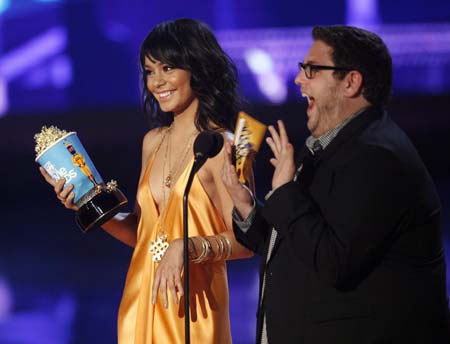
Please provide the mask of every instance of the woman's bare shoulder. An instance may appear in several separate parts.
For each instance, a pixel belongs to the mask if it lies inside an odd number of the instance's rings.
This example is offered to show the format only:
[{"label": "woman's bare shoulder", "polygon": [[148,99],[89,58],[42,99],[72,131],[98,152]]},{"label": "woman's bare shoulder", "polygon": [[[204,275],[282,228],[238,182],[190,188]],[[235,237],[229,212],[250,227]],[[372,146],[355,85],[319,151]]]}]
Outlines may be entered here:
[{"label": "woman's bare shoulder", "polygon": [[167,127],[160,127],[149,130],[146,134],[143,139],[142,152],[143,156],[143,160],[148,160],[151,154],[155,151],[161,142],[163,138],[164,134],[167,130]]}]

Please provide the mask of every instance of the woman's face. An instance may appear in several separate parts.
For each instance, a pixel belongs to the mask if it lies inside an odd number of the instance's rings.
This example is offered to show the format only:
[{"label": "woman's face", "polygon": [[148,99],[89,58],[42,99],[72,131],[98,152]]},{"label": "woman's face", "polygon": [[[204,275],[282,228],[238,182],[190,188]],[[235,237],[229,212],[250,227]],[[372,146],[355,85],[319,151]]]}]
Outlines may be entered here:
[{"label": "woman's face", "polygon": [[159,61],[150,57],[146,57],[144,68],[146,75],[146,84],[147,88],[152,94],[158,102],[162,111],[167,112],[173,112],[175,116],[181,114],[187,111],[197,111],[198,104],[198,100],[190,86],[191,72],[178,68],[174,68],[162,63]]}]

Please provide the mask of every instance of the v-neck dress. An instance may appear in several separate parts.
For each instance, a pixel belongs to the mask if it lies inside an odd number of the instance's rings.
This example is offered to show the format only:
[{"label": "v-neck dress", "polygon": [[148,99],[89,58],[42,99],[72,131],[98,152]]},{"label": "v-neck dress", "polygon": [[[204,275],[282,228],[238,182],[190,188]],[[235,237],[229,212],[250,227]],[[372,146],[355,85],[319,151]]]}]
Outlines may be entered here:
[{"label": "v-neck dress", "polygon": [[[118,344],[167,344],[184,343],[184,304],[183,297],[177,306],[168,291],[169,308],[164,310],[160,297],[156,305],[152,305],[151,300],[152,284],[158,263],[153,262],[149,249],[151,241],[156,239],[161,220],[169,242],[183,236],[182,205],[183,194],[193,162],[189,163],[176,182],[168,200],[165,218],[160,218],[150,187],[149,178],[156,152],[154,152],[149,162],[137,192],[137,201],[141,209],[141,216],[138,226],[137,241],[128,271],[118,317]],[[228,308],[229,304],[226,265],[224,261],[201,264],[190,264],[190,311],[191,318],[190,329],[191,343],[214,344],[231,344],[231,338]],[[195,176],[190,190],[188,207],[189,211],[188,218],[189,236],[206,236],[215,235],[225,231],[226,227],[223,220],[204,189],[197,176]]]}]

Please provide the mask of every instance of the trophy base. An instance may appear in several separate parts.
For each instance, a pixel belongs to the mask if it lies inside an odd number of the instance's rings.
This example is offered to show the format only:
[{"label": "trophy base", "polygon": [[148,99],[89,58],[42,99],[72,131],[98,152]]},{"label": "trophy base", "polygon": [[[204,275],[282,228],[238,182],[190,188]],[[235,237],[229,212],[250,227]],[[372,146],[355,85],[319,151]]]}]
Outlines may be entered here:
[{"label": "trophy base", "polygon": [[81,231],[85,233],[96,226],[100,226],[110,219],[126,206],[128,201],[121,191],[118,189],[114,189],[114,190],[102,192],[96,195],[84,205],[80,207],[75,216],[76,223],[80,227]]}]

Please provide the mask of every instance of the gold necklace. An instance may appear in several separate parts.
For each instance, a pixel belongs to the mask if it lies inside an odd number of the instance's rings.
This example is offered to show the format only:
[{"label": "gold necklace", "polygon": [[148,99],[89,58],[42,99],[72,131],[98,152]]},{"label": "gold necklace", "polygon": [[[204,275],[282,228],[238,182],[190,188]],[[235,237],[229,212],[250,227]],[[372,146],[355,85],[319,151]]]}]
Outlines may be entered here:
[{"label": "gold necklace", "polygon": [[[184,151],[180,155],[180,159],[182,156],[182,161],[177,160],[172,168],[170,168],[171,160],[171,136],[169,132],[169,138],[166,147],[166,152],[163,169],[163,183],[167,188],[172,189],[173,183],[176,179],[180,168],[184,165],[185,161],[188,156],[188,153],[191,147],[191,140],[193,136],[197,133],[197,130],[193,130],[195,131],[188,137],[186,147]],[[164,179],[165,164],[168,156],[168,160],[169,168],[168,174]]]},{"label": "gold necklace", "polygon": [[[152,260],[155,262],[159,262],[162,258],[169,245],[167,239],[167,235],[162,231],[162,227],[160,223],[160,231],[157,235],[157,237],[155,241],[152,240],[150,243],[149,253],[152,254]],[[171,127],[172,127],[173,122],[165,132],[156,150],[155,154],[157,154]],[[163,189],[163,203],[165,203],[165,194]],[[160,222],[161,220],[161,212],[160,214]],[[164,170],[164,164],[163,167]]]},{"label": "gold necklace", "polygon": [[[182,161],[178,164],[176,164],[176,171],[169,171],[168,177],[165,177],[165,170],[167,158],[168,154],[170,159],[169,144],[170,142],[170,131],[173,125],[171,125],[166,132],[162,139],[158,147],[158,151],[161,145],[167,134],[169,134],[169,139],[166,144],[166,148],[164,157],[163,168],[163,208],[160,213],[159,224],[159,232],[155,241],[151,241],[151,243],[149,251],[152,255],[153,261],[158,262],[162,259],[166,251],[169,246],[167,233],[165,234],[163,226],[163,220],[165,219],[167,210],[167,203],[171,195],[173,183],[172,185],[173,178],[176,178],[179,169],[181,165],[184,165],[185,160],[188,155],[189,149],[193,146],[191,140],[197,131],[195,130],[188,138],[185,151],[182,154]],[[167,202],[166,201],[166,190],[164,186],[168,188]],[[169,167],[170,165],[170,161],[169,159]]]}]

